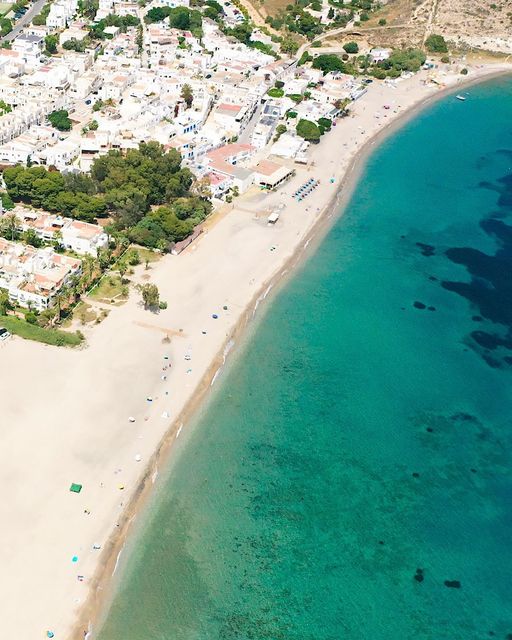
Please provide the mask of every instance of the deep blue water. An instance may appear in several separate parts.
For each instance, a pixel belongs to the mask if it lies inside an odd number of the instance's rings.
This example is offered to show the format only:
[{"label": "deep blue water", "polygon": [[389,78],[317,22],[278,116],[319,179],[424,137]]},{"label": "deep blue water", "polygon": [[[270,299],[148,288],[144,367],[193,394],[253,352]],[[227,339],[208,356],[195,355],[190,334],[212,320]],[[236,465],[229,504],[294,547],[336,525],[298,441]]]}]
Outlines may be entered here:
[{"label": "deep blue water", "polygon": [[430,107],[373,153],[349,205],[313,256],[280,291],[222,379],[219,388],[174,455],[168,473],[147,510],[145,522],[130,542],[130,558],[121,572],[117,594],[100,636],[101,640],[370,640],[469,640],[512,637],[512,80],[502,79],[469,89],[464,104],[451,96]]}]

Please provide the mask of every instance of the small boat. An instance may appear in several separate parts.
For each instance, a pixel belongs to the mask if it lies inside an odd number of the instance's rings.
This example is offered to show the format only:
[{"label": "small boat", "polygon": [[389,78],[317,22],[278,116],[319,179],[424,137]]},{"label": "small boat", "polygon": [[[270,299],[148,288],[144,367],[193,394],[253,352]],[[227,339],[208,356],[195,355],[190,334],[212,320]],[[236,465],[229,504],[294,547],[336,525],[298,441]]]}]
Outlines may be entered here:
[{"label": "small boat", "polygon": [[460,100],[461,101],[465,101],[466,99],[465,97],[459,94],[457,96],[456,94],[456,99]]}]

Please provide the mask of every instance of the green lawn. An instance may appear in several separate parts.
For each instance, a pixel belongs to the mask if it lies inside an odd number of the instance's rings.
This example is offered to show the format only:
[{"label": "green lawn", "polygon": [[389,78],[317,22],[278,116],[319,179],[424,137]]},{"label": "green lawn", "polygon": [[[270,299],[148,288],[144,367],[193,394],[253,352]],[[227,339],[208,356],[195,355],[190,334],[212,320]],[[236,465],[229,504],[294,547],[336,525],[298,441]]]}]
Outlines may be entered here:
[{"label": "green lawn", "polygon": [[156,262],[162,258],[162,254],[151,250],[146,248],[142,248],[137,246],[134,246],[138,253],[140,258],[141,264],[143,264],[147,261],[149,263]]},{"label": "green lawn", "polygon": [[29,323],[14,316],[8,316],[0,315],[0,326],[4,327],[12,334],[17,335],[23,338],[36,341],[55,346],[77,346],[82,343],[83,338],[75,333],[68,333],[60,330],[43,328]]},{"label": "green lawn", "polygon": [[120,276],[111,274],[106,274],[101,280],[98,285],[96,285],[89,295],[90,298],[108,304],[121,304],[127,301],[127,296],[123,294],[123,285]]}]

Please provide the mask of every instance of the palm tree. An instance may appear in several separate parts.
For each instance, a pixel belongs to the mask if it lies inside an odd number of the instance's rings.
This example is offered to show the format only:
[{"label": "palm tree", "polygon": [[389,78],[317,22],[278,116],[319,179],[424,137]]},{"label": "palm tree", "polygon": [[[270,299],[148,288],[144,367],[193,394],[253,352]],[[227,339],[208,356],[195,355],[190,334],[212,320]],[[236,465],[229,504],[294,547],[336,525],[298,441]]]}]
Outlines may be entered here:
[{"label": "palm tree", "polygon": [[56,313],[57,319],[59,323],[61,319],[62,304],[64,300],[64,288],[61,288],[54,297]]},{"label": "palm tree", "polygon": [[83,257],[82,263],[82,267],[83,275],[81,279],[82,293],[84,293],[92,280],[95,259],[90,255],[88,254]]},{"label": "palm tree", "polygon": [[120,260],[118,263],[117,267],[120,274],[121,280],[122,282],[124,277],[126,273],[128,268],[126,263],[124,260]]},{"label": "palm tree", "polygon": [[194,181],[191,189],[194,194],[198,197],[202,199],[207,199],[211,198],[211,191],[210,182],[207,177],[203,177]]},{"label": "palm tree", "polygon": [[70,292],[73,297],[73,302],[76,301],[80,291],[81,281],[80,283],[80,278],[76,275],[70,279],[69,286],[69,288]]},{"label": "palm tree", "polygon": [[11,241],[14,241],[16,233],[21,224],[21,221],[15,213],[9,213],[5,218],[5,225],[6,231],[11,235]]}]

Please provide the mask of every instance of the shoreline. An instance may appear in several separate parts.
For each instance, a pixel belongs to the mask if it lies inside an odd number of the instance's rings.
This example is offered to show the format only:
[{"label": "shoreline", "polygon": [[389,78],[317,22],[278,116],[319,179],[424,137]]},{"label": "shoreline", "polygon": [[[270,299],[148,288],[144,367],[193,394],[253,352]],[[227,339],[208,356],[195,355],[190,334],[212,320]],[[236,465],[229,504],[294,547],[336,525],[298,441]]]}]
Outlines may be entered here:
[{"label": "shoreline", "polygon": [[[135,268],[131,278],[134,285],[152,281],[169,307],[154,313],[145,310],[135,290],[123,306],[108,306],[108,317],[101,324],[81,326],[87,341],[87,349],[59,349],[14,337],[0,344],[0,385],[4,398],[0,446],[4,454],[0,475],[0,517],[4,524],[2,531],[0,593],[3,603],[3,634],[23,638],[38,638],[51,629],[56,639],[83,638],[91,620],[95,637],[124,578],[126,555],[134,552],[137,539],[130,525],[144,526],[147,520],[137,514],[146,505],[160,468],[169,470],[186,442],[173,449],[172,443],[183,428],[182,440],[195,432],[196,416],[201,419],[210,388],[219,382],[227,356],[242,357],[254,333],[270,308],[268,304],[318,247],[340,213],[344,212],[376,145],[387,138],[433,100],[505,72],[512,73],[512,64],[470,68],[469,78],[456,73],[440,74],[444,89],[423,82],[431,77],[425,70],[394,85],[374,82],[352,108],[350,116],[340,120],[319,145],[312,145],[308,166],[285,161],[296,173],[274,193],[253,187],[236,199],[235,207],[224,207],[206,221],[203,234],[178,257],[168,255],[151,264]],[[298,203],[292,194],[311,177],[320,181],[314,193]],[[267,223],[269,213],[279,209],[280,218],[274,226]],[[80,494],[69,492],[72,482],[83,486]],[[453,99],[455,111],[466,107]],[[157,492],[168,485],[160,481]]]},{"label": "shoreline", "polygon": [[106,616],[115,591],[114,578],[132,524],[136,516],[146,505],[155,481],[154,476],[159,466],[168,464],[173,450],[172,444],[185,424],[193,419],[207,400],[209,392],[223,370],[228,356],[225,349],[232,343],[229,353],[238,352],[242,341],[246,336],[246,328],[255,318],[261,303],[272,300],[305,260],[316,251],[333,225],[344,213],[372,153],[384,142],[429,106],[462,88],[468,88],[512,73],[512,67],[498,69],[481,69],[475,77],[463,78],[458,82],[436,90],[410,105],[371,136],[354,153],[336,185],[336,191],[318,213],[306,234],[295,247],[292,253],[268,280],[263,282],[242,312],[232,330],[226,338],[182,410],[172,422],[147,464],[142,477],[127,505],[117,528],[112,533],[102,552],[95,574],[90,582],[88,598],[82,607],[70,638],[79,638],[85,629],[89,630],[87,637],[93,639],[94,629]]},{"label": "shoreline", "polygon": [[[453,93],[459,88],[468,88],[512,73],[511,69],[494,70],[443,88],[413,104],[373,135],[356,151],[342,177],[333,196],[323,207],[303,240],[295,248],[294,252],[268,281],[262,284],[238,320],[230,335],[226,338],[211,364],[180,414],[175,418],[146,466],[144,474],[128,504],[119,525],[104,548],[105,560],[100,559],[97,571],[90,583],[90,594],[82,609],[71,638],[79,638],[84,629],[89,629],[88,638],[93,638],[94,626],[107,615],[114,589],[112,582],[134,517],[146,506],[153,484],[152,478],[158,466],[168,464],[177,432],[196,415],[207,399],[208,394],[225,364],[225,349],[230,342],[234,343],[230,353],[240,348],[240,338],[245,337],[246,327],[255,317],[260,304],[276,295],[289,277],[296,276],[296,270],[308,255],[307,251],[314,253],[335,222],[345,211],[370,155],[391,135],[395,133],[430,105]],[[101,595],[97,595],[98,587],[104,580],[108,580],[107,588],[103,585]]]}]

